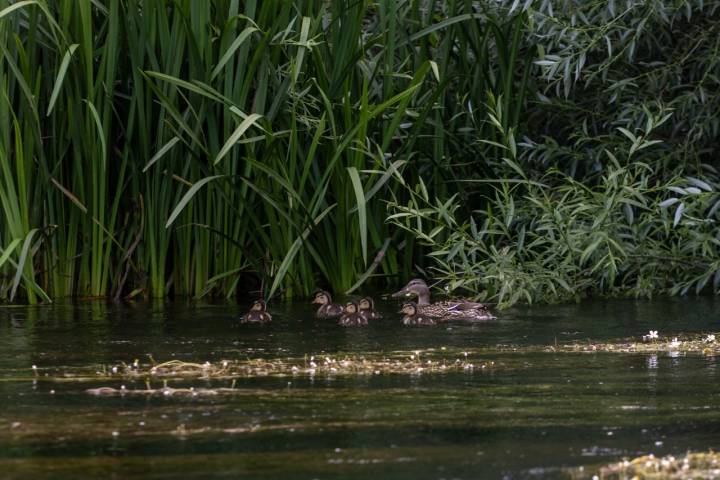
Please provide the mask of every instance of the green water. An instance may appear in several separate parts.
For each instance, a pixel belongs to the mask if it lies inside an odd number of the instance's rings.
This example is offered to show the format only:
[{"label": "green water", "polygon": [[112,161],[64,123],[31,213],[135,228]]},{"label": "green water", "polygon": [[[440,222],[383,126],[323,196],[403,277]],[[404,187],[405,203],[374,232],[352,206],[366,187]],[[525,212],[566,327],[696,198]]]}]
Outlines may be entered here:
[{"label": "green water", "polygon": [[[717,358],[697,356],[492,352],[497,345],[548,345],[589,339],[603,341],[641,335],[652,328],[663,334],[719,331],[719,300],[694,298],[681,300],[596,302],[577,305],[525,308],[504,312],[496,323],[412,328],[399,326],[395,304],[387,305],[386,318],[367,328],[343,329],[332,322],[313,320],[311,305],[272,306],[276,321],[269,327],[245,327],[232,323],[238,309],[227,306],[108,306],[99,303],[33,308],[0,308],[0,477],[5,478],[338,478],[469,479],[492,478],[567,478],[567,467],[589,466],[647,453],[666,454],[720,447],[720,395]],[[480,361],[495,362],[496,367],[439,374],[344,376],[272,376],[237,380],[235,394],[206,397],[91,396],[84,390],[103,386],[145,389],[143,380],[118,379],[78,382],[71,376],[80,371],[94,371],[119,362],[146,361],[150,353],[158,362],[175,359],[198,362],[265,357],[270,358],[344,353],[381,356],[388,352],[444,348],[482,350]],[[229,387],[227,380],[172,380],[169,386]]]}]

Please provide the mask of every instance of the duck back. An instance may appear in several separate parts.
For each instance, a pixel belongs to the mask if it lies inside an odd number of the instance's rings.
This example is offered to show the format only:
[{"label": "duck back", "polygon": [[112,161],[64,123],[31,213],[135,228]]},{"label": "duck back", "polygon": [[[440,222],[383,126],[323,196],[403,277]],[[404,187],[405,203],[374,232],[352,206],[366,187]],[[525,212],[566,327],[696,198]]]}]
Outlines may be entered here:
[{"label": "duck back", "polygon": [[258,324],[267,323],[271,322],[272,318],[270,314],[266,312],[258,311],[251,311],[241,317],[241,323],[254,323]]},{"label": "duck back", "polygon": [[366,309],[360,311],[360,315],[367,320],[377,320],[382,318],[382,315],[378,312],[372,309]]},{"label": "duck back", "polygon": [[425,316],[438,318],[471,321],[484,321],[493,320],[496,318],[485,305],[475,302],[461,299],[459,300],[450,300],[435,302],[431,304],[423,305],[418,305],[418,312]]},{"label": "duck back", "polygon": [[339,325],[348,327],[353,326],[363,326],[368,324],[367,319],[358,313],[350,313],[348,314],[344,314],[341,318],[338,323]]},{"label": "duck back", "polygon": [[343,307],[337,304],[330,303],[321,305],[317,311],[316,316],[318,318],[326,319],[331,318],[336,318],[342,316],[343,312]]}]

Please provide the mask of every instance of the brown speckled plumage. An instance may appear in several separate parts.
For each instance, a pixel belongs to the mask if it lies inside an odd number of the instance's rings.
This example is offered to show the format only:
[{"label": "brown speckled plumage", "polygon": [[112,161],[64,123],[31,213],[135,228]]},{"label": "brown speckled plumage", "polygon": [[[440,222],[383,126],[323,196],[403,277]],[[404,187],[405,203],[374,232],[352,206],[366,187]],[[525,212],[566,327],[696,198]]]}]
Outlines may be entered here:
[{"label": "brown speckled plumage", "polygon": [[413,302],[406,302],[401,309],[401,313],[405,314],[402,321],[403,325],[434,325],[437,323],[435,319],[417,312],[417,305]]},{"label": "brown speckled plumage", "polygon": [[318,291],[311,303],[320,305],[316,313],[316,318],[327,319],[340,317],[343,313],[343,307],[337,304],[332,303],[332,296],[326,291]]},{"label": "brown speckled plumage", "polygon": [[361,299],[358,304],[360,310],[360,314],[367,320],[377,320],[382,318],[381,314],[375,310],[374,305],[374,300],[369,296]]},{"label": "brown speckled plumage", "polygon": [[266,311],[266,303],[262,300],[258,300],[254,302],[254,303],[249,312],[241,317],[241,323],[255,323],[260,324],[267,323],[271,322],[272,318],[271,314]]},{"label": "brown speckled plumage", "polygon": [[348,327],[353,326],[363,326],[368,324],[367,319],[361,315],[358,306],[355,302],[348,302],[345,307],[342,315],[339,321],[339,325]]},{"label": "brown speckled plumage", "polygon": [[463,299],[458,299],[448,300],[430,303],[430,290],[424,281],[420,279],[413,279],[402,289],[391,296],[395,297],[414,296],[418,298],[416,307],[417,313],[427,317],[431,317],[442,320],[449,320],[453,319],[469,321],[483,321],[492,320],[496,318],[484,304]]}]

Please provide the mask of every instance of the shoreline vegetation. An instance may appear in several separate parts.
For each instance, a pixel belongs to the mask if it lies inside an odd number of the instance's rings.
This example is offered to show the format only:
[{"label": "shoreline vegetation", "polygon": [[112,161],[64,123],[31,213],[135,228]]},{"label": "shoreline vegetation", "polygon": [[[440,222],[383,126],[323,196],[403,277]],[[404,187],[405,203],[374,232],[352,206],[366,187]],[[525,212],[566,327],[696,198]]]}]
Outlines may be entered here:
[{"label": "shoreline vegetation", "polygon": [[318,285],[346,294],[365,286],[385,289],[421,275],[445,292],[507,307],[512,304],[569,301],[591,296],[650,296],[717,293],[720,289],[720,176],[717,157],[720,102],[720,0],[653,0],[632,5],[621,2],[529,1],[287,1],[99,0],[87,1],[0,1],[0,302],[36,304],[69,297],[140,298],[236,298],[249,294],[267,299],[307,297]]}]

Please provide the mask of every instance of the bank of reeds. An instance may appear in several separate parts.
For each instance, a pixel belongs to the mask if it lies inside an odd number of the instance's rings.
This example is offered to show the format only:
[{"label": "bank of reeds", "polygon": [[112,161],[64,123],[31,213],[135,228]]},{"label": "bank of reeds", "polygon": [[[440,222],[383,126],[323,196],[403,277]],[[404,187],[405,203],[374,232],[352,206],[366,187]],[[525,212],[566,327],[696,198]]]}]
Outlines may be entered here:
[{"label": "bank of reeds", "polygon": [[[405,198],[400,184],[420,180],[443,196],[456,171],[449,160],[468,148],[473,119],[469,112],[482,116],[490,92],[524,91],[529,60],[518,57],[524,14],[497,18],[468,1],[454,1],[433,9],[420,1],[298,1],[294,2],[159,0],[4,1],[0,10],[0,298],[36,302],[61,297],[207,295],[231,297],[240,291],[261,290],[264,295],[306,295],[319,283],[346,291],[369,279],[391,278],[412,269],[414,238],[385,224],[385,198]],[[519,115],[523,96],[503,96],[511,127]]]},{"label": "bank of reeds", "polygon": [[0,300],[38,302],[63,297],[229,297],[248,292],[269,297],[306,295],[319,285],[347,293],[368,282],[393,283],[421,274],[504,306],[520,301],[557,301],[597,294],[642,296],[720,291],[719,218],[717,150],[720,62],[720,0],[654,0],[621,8],[615,2],[422,0],[199,1],[189,0],[0,0]]}]

